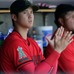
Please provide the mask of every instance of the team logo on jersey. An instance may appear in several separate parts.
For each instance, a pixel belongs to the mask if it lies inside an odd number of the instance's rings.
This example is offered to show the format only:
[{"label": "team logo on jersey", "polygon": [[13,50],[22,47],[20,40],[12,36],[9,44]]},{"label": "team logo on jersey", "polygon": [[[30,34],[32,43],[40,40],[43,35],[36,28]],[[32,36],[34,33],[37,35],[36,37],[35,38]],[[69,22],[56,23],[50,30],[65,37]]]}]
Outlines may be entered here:
[{"label": "team logo on jersey", "polygon": [[25,53],[23,52],[22,47],[18,46],[17,50],[19,55],[19,59],[23,59],[21,58],[26,57]]}]

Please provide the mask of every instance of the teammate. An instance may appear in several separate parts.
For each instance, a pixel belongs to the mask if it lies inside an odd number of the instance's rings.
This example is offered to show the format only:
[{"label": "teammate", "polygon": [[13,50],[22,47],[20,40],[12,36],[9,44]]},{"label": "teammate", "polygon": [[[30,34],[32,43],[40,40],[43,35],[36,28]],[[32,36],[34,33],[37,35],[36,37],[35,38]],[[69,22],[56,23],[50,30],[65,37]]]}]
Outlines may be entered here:
[{"label": "teammate", "polygon": [[[64,33],[68,31],[72,31],[73,34],[74,30],[74,6],[73,6],[69,4],[61,4],[57,6],[55,13],[55,22],[58,28],[61,26],[63,26],[65,31],[64,32]],[[73,42],[69,44],[67,48],[61,53],[59,60],[59,72],[62,72],[66,74],[74,74],[74,41]],[[74,39],[74,35],[73,38]]]}]

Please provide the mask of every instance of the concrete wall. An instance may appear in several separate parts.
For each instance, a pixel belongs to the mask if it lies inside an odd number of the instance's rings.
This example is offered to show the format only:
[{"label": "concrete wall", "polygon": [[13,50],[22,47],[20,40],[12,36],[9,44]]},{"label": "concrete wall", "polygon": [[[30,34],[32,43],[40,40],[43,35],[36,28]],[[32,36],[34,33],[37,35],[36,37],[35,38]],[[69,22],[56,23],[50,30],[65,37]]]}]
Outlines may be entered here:
[{"label": "concrete wall", "polygon": [[4,32],[2,33],[6,34],[8,30],[8,28],[12,27],[12,23],[11,19],[10,14],[0,14],[0,21],[3,21],[3,24],[0,24],[0,32]]}]

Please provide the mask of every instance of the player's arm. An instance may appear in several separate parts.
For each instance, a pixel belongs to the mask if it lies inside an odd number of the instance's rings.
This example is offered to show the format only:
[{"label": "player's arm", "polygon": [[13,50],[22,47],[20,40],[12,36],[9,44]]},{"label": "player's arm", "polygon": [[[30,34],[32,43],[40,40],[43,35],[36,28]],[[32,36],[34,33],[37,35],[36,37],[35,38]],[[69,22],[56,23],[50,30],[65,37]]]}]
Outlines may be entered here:
[{"label": "player's arm", "polygon": [[[18,63],[19,66],[17,68],[18,70],[32,74],[36,73],[39,74],[39,73],[42,74],[40,73],[45,74],[52,72],[53,70],[54,64],[55,66],[57,59],[58,61],[59,56],[59,52],[60,53],[65,49],[63,48],[67,48],[66,47],[69,43],[73,41],[72,39],[71,41],[72,34],[71,36],[71,32],[68,32],[63,35],[63,38],[62,36],[63,30],[62,29],[64,28],[59,28],[56,34],[55,33],[54,42],[54,46],[52,45],[50,45],[54,48],[52,49],[56,49],[50,54],[52,55],[50,55],[42,62],[36,66],[35,66],[33,61],[31,61],[33,60],[28,57],[30,57],[28,53],[25,51],[25,53],[27,57],[25,57],[29,59],[27,60],[22,61],[24,62]],[[25,50],[22,45],[23,44],[19,45]],[[49,42],[49,39],[48,40]]]}]

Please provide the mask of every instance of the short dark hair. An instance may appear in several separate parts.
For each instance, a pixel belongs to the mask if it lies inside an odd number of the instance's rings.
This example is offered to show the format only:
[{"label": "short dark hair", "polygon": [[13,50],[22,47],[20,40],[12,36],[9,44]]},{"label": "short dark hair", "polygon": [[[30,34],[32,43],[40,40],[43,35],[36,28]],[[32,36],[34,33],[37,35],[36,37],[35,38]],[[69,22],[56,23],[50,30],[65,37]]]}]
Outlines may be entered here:
[{"label": "short dark hair", "polygon": [[55,16],[55,25],[56,23],[57,27],[60,27],[60,23],[58,21],[59,18],[63,17],[70,11],[74,11],[74,6],[73,6],[69,4],[59,4],[56,8],[56,10],[54,14]]}]

